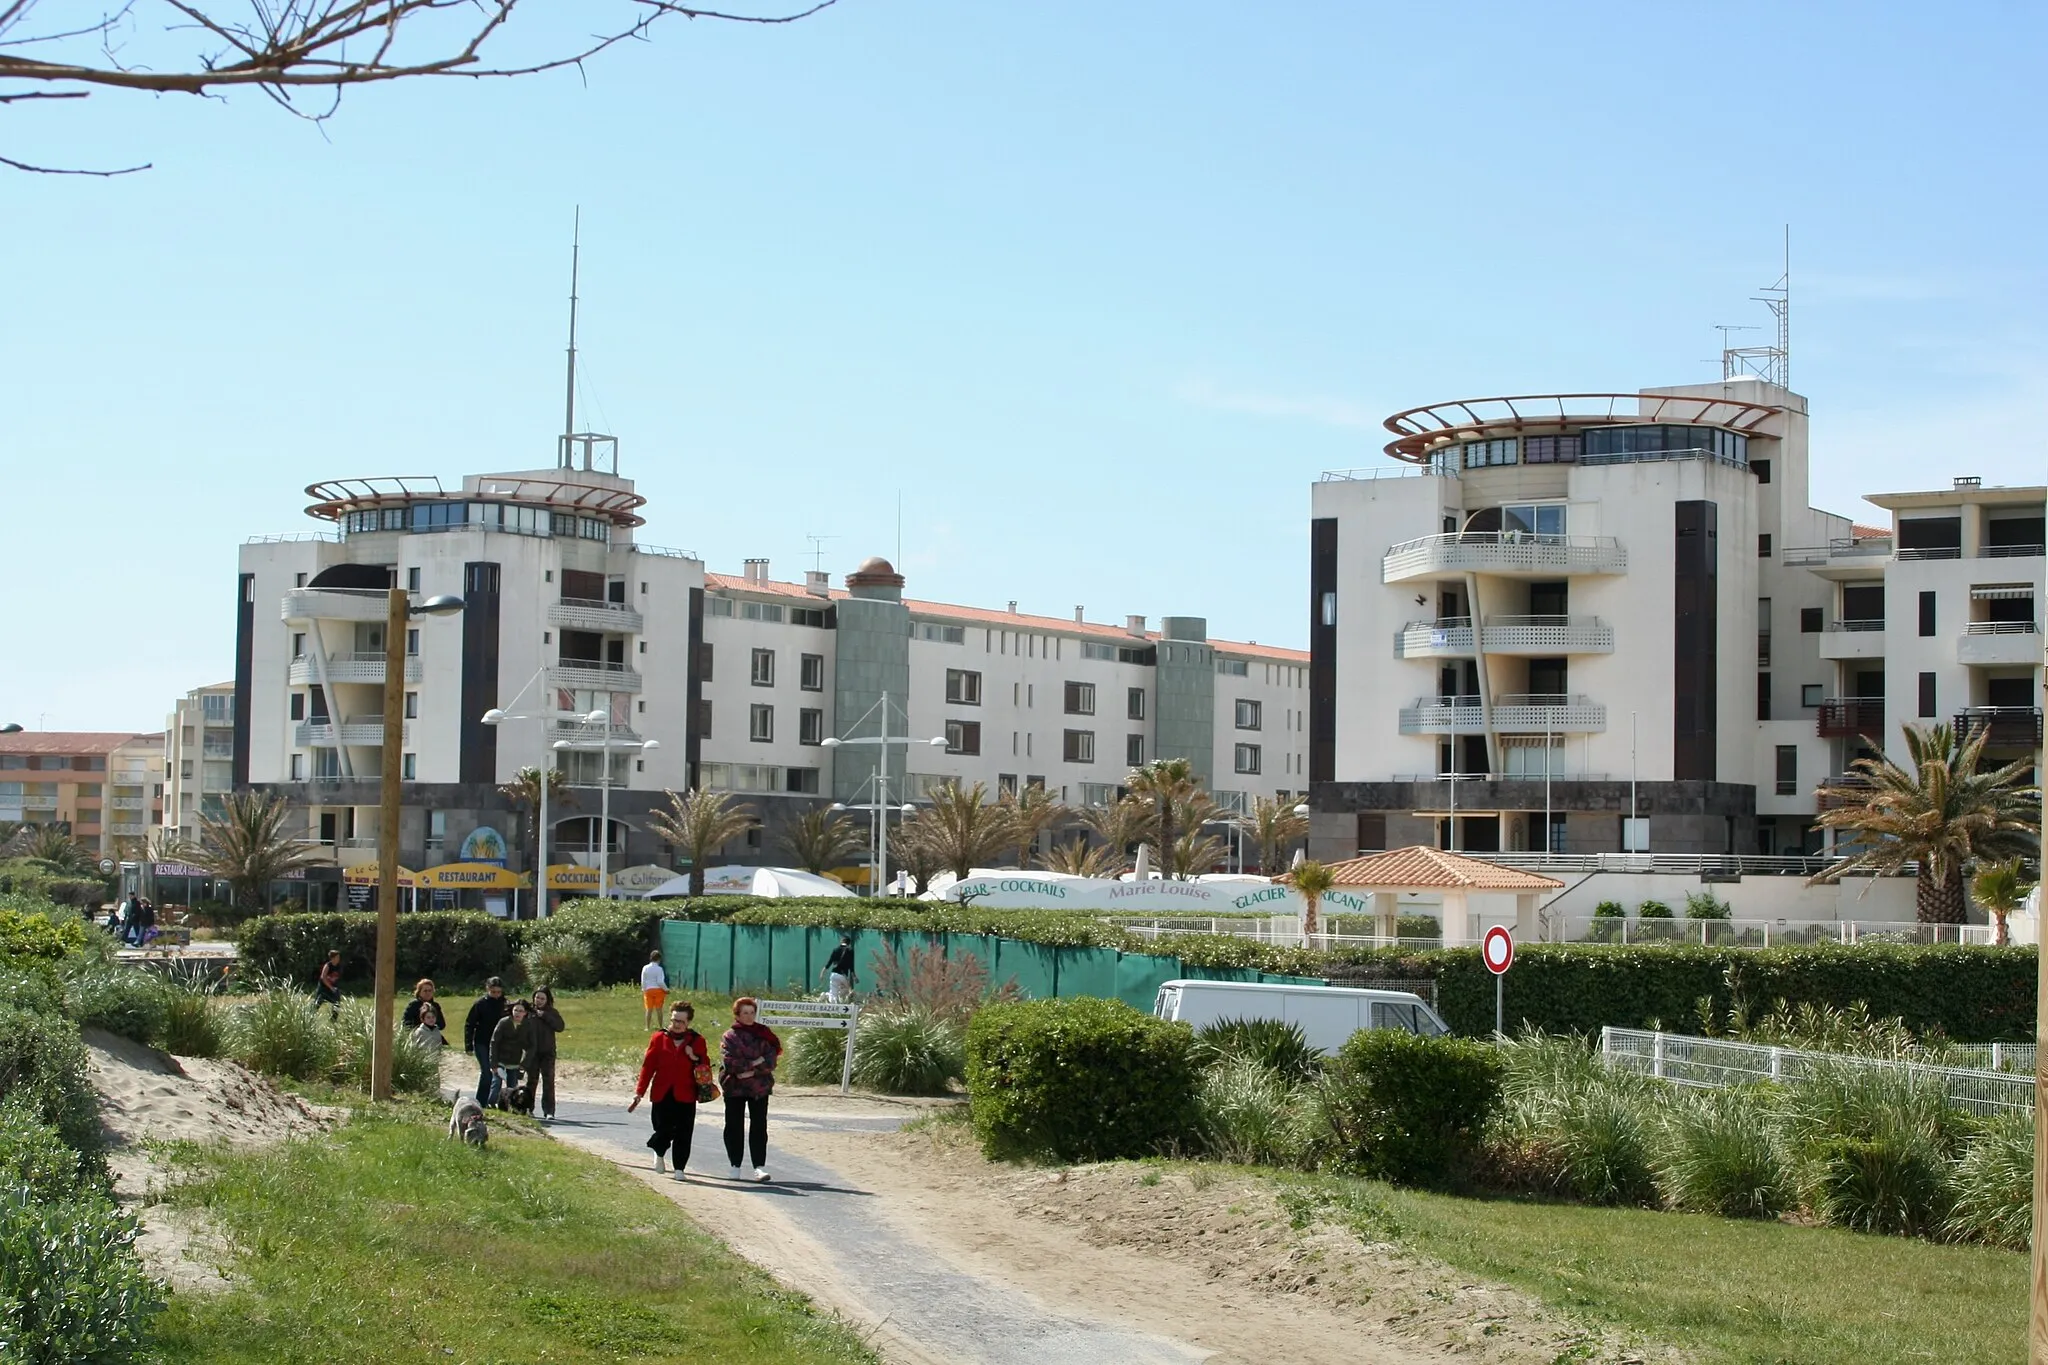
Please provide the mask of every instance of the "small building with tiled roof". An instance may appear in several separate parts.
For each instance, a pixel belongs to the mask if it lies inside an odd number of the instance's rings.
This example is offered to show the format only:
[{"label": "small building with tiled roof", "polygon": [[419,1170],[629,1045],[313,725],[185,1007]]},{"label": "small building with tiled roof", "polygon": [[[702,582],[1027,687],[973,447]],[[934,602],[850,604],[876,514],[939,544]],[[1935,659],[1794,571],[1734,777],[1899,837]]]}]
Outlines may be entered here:
[{"label": "small building with tiled roof", "polygon": [[161,798],[163,736],[126,731],[21,731],[0,734],[0,822],[60,827],[87,849],[102,858],[127,858],[138,854]]},{"label": "small building with tiled roof", "polygon": [[1565,884],[1556,878],[1421,845],[1370,854],[1329,864],[1333,887],[1373,896],[1375,914],[1386,937],[1393,937],[1399,896],[1406,894],[1439,894],[1442,898],[1442,929],[1445,946],[1455,946],[1475,938],[1468,897],[1476,894],[1514,896],[1516,936],[1536,936],[1535,912],[1542,896],[1562,890]]}]

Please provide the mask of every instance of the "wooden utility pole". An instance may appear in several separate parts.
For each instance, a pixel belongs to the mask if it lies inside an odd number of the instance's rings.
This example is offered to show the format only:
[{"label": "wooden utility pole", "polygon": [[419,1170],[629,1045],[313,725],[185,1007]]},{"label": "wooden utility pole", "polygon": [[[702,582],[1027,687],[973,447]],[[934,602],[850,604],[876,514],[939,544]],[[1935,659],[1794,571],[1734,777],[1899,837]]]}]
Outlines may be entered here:
[{"label": "wooden utility pole", "polygon": [[403,748],[404,673],[409,598],[405,589],[394,585],[388,592],[383,710],[378,849],[379,868],[371,1098],[382,1101],[392,1098],[395,984],[395,943],[397,932],[397,877],[400,827],[400,788]]}]

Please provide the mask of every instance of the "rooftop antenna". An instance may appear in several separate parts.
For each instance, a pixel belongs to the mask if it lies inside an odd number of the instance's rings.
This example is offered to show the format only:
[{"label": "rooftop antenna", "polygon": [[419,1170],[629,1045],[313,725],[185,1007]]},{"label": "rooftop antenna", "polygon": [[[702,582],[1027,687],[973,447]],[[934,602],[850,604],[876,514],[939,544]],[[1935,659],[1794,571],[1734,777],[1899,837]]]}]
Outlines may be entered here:
[{"label": "rooftop antenna", "polygon": [[1760,288],[1760,295],[1753,300],[1764,304],[1773,314],[1776,324],[1776,345],[1763,347],[1723,348],[1723,378],[1730,379],[1749,374],[1789,391],[1789,323],[1790,301],[1789,224],[1784,229],[1784,269],[1776,283]]},{"label": "rooftop antenna", "polygon": [[805,538],[812,544],[811,552],[814,558],[814,572],[822,572],[822,558],[825,542],[840,538],[837,534],[826,534],[806,533]]},{"label": "rooftop antenna", "polygon": [[559,439],[558,468],[618,474],[618,443],[616,437],[588,431],[580,432],[576,429],[577,330],[580,270],[580,208],[575,209],[572,232],[572,270],[569,317],[564,432]]}]

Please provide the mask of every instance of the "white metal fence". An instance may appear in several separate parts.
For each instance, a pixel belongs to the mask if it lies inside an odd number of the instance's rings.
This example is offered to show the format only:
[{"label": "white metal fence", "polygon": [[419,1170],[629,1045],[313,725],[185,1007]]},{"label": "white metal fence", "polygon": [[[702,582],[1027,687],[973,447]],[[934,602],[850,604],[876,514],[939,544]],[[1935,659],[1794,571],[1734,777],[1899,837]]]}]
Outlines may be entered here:
[{"label": "white metal fence", "polygon": [[1812,1077],[1823,1067],[1902,1072],[1941,1085],[1952,1103],[1980,1114],[2031,1113],[2034,1099],[2034,1075],[1863,1057],[1646,1031],[1607,1027],[1602,1030],[1601,1048],[1604,1063],[1612,1069],[1633,1071],[1677,1084],[1715,1089],[1763,1081],[1798,1082]]},{"label": "white metal fence", "polygon": [[1908,921],[1762,919],[1669,919],[1617,916],[1541,914],[1542,936],[1546,942],[1669,943],[1761,947],[1819,943],[1850,945],[1861,943],[1991,944],[1994,930],[1988,925],[1918,923]]}]

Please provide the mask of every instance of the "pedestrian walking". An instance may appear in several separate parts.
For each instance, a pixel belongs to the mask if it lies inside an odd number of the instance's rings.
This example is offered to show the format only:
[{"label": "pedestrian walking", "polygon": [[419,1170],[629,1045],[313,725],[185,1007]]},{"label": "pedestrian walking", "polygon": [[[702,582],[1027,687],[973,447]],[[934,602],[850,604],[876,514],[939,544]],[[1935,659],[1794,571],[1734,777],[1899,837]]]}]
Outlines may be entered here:
[{"label": "pedestrian walking", "polygon": [[565,1020],[555,1005],[551,989],[545,985],[535,988],[530,999],[535,1049],[531,1065],[532,1076],[531,1081],[539,1101],[539,1107],[544,1122],[552,1122],[555,1110],[555,1067],[557,1056],[557,1035],[566,1028]]},{"label": "pedestrian walking", "polygon": [[152,901],[143,896],[139,902],[140,929],[137,936],[137,945],[145,945],[156,936],[157,914]]},{"label": "pedestrian walking", "polygon": [[436,985],[432,980],[423,978],[416,983],[413,993],[404,1010],[401,1021],[403,1027],[410,1029],[418,1026],[423,1007],[427,1004],[436,1003]]},{"label": "pedestrian walking", "polygon": [[645,1026],[652,1032],[664,1028],[663,1016],[668,992],[667,975],[662,965],[660,951],[654,949],[641,973],[641,981]]},{"label": "pedestrian walking", "polygon": [[439,1004],[431,999],[416,1003],[420,1006],[416,1012],[408,1006],[408,1014],[415,1020],[409,1034],[413,1043],[437,1058],[446,1045],[444,1029],[445,1024]]},{"label": "pedestrian walking", "polygon": [[316,1011],[322,1004],[329,1008],[331,1018],[338,1018],[342,998],[340,990],[341,976],[341,955],[339,949],[330,949],[317,974],[311,1003]]},{"label": "pedestrian walking", "polygon": [[492,1065],[491,1040],[495,1027],[508,1011],[502,980],[494,975],[486,980],[484,994],[473,1003],[465,1017],[464,1036],[464,1050],[477,1058],[479,1069],[479,1078],[475,1097],[478,1104],[487,1107],[492,1104],[496,1090],[496,1076]]},{"label": "pedestrian walking", "polygon": [[506,1014],[493,1029],[490,1041],[491,1061],[498,1075],[497,1102],[501,1109],[530,1113],[532,1106],[530,1081],[525,1074],[530,1071],[537,1047],[536,1026],[527,1001],[513,999]]},{"label": "pedestrian walking", "polygon": [[739,997],[733,1004],[733,1024],[721,1038],[721,1081],[725,1094],[724,1140],[733,1179],[742,1178],[742,1155],[750,1155],[754,1180],[766,1182],[770,1177],[766,1165],[767,1132],[766,1127],[767,1102],[774,1086],[774,1071],[782,1048],[777,1034],[757,1021],[758,1001],[752,997]]},{"label": "pedestrian walking", "polygon": [[681,1181],[690,1155],[698,1101],[716,1098],[706,1041],[693,1027],[694,1007],[680,1000],[670,1009],[667,1027],[650,1038],[641,1066],[635,1096],[626,1108],[631,1112],[650,1094],[652,1132],[646,1145],[654,1152],[654,1168],[658,1173],[671,1166],[674,1180]]},{"label": "pedestrian walking", "polygon": [[854,950],[851,936],[842,934],[838,945],[829,955],[823,971],[827,978],[829,999],[835,1003],[845,1003],[850,1000],[856,979]]}]

